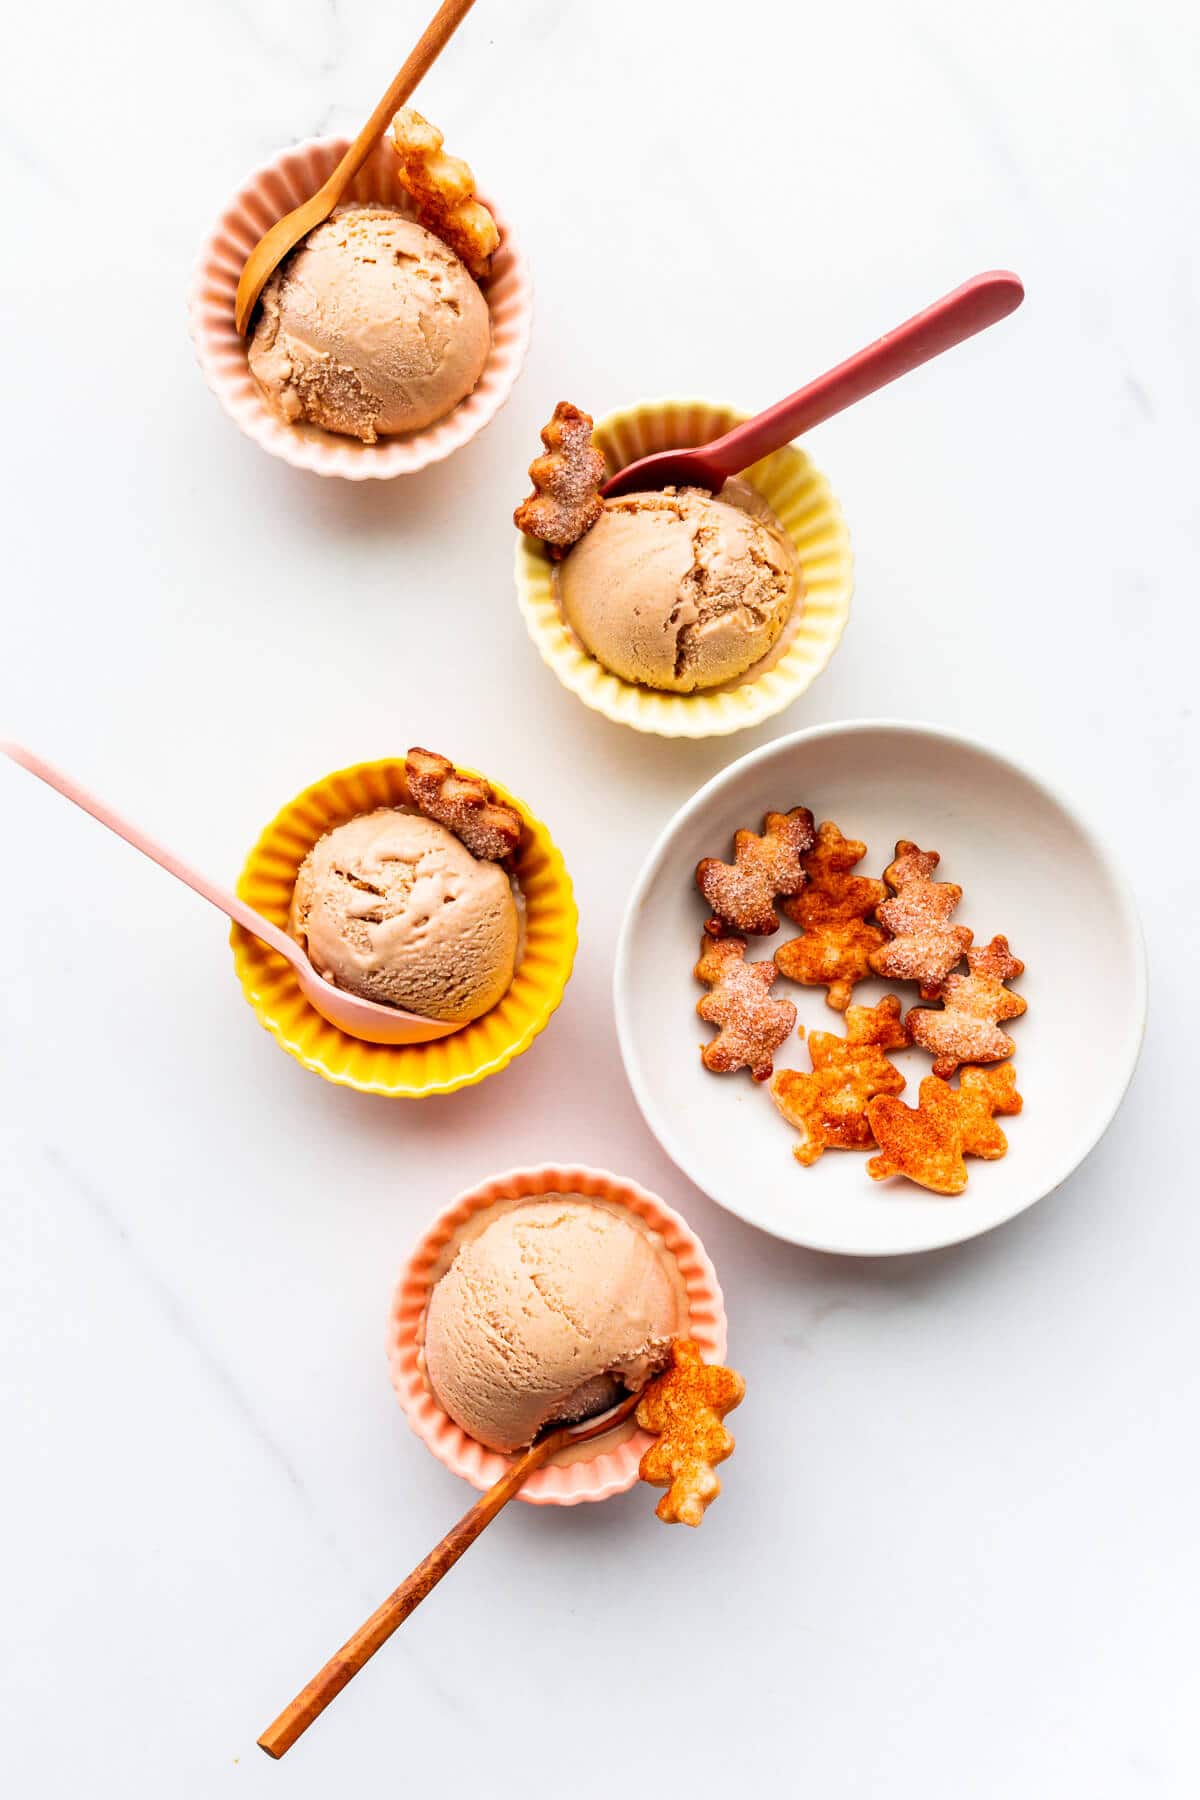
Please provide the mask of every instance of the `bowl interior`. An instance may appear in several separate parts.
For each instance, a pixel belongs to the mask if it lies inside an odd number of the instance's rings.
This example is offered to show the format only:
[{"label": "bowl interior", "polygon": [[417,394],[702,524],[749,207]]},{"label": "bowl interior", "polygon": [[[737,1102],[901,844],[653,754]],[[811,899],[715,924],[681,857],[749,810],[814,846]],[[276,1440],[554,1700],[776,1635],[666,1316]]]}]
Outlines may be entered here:
[{"label": "bowl interior", "polygon": [[[542,546],[518,533],[516,570],[519,601],[529,630],[544,660],[584,703],[619,723],[664,736],[697,737],[729,733],[761,722],[795,700],[824,669],[837,647],[848,616],[853,583],[853,567],[847,527],[827,481],[799,446],[788,445],[744,471],[744,477],[760,494],[794,542],[804,575],[804,605],[770,658],[736,682],[693,694],[663,693],[622,680],[592,658],[565,625],[551,580],[554,566]],[[647,401],[599,419],[593,435],[613,472],[645,454],[713,441],[745,416],[733,409],[700,400]]]},{"label": "bowl interior", "polygon": [[[237,973],[247,998],[262,1023],[304,1066],[334,1082],[390,1097],[416,1098],[466,1087],[503,1068],[538,1036],[560,1001],[573,964],[578,922],[570,880],[549,832],[520,801],[492,781],[497,796],[518,807],[527,826],[514,869],[525,909],[522,953],[509,991],[487,1014],[447,1036],[426,1043],[383,1045],[352,1038],[321,1016],[306,1000],[290,963],[235,925],[230,933]],[[385,759],[339,771],[302,792],[268,825],[249,856],[238,884],[239,895],[285,929],[298,866],[317,839],[333,826],[372,808],[408,804],[403,759]]]},{"label": "bowl interior", "polygon": [[[687,1294],[689,1334],[709,1361],[720,1361],[726,1353],[726,1325],[721,1289],[705,1251],[684,1220],[657,1197],[635,1183],[594,1168],[549,1164],[499,1175],[460,1196],[431,1226],[415,1249],[395,1290],[388,1330],[388,1363],[394,1386],[413,1430],[451,1471],[482,1490],[496,1482],[512,1460],[467,1436],[434,1398],[422,1371],[419,1344],[421,1324],[428,1296],[461,1226],[474,1214],[499,1202],[557,1194],[580,1194],[609,1201],[636,1215],[656,1233],[674,1258]],[[651,1438],[630,1422],[578,1449],[560,1454],[527,1479],[517,1497],[531,1504],[570,1505],[601,1500],[632,1487],[638,1478],[638,1464]]]},{"label": "bowl interior", "polygon": [[[1144,958],[1138,921],[1122,875],[1101,843],[1041,781],[991,750],[922,726],[870,724],[818,728],[768,746],[735,764],[705,788],[675,817],[638,880],[624,923],[615,981],[618,1027],[627,1071],[649,1126],[680,1167],[722,1206],[773,1234],[811,1247],[852,1254],[886,1254],[928,1249],[969,1238],[1015,1215],[1063,1181],[1100,1136],[1124,1093],[1140,1047],[1145,1008]],[[1003,1123],[1011,1147],[1005,1159],[989,1163],[970,1158],[968,1190],[958,1198],[940,1198],[903,1181],[871,1182],[863,1153],[828,1151],[808,1170],[791,1157],[795,1135],[748,1073],[716,1077],[703,1068],[697,1047],[713,1034],[693,1010],[703,991],[692,975],[706,909],[694,885],[695,865],[704,854],[728,859],[736,828],[760,830],[764,812],[800,804],[868,844],[859,873],[880,876],[901,836],[942,853],[939,878],[960,883],[965,893],[955,918],[972,927],[979,944],[1002,932],[1027,970],[1013,985],[1028,1002],[1027,1014],[1007,1025],[1018,1045],[1013,1060],[1026,1110]],[[780,978],[774,992],[795,1001],[801,1026],[842,1033],[844,1026],[819,989],[804,988]],[[931,1059],[914,1048],[893,1059],[909,1081],[903,1099],[912,1106]],[[810,1068],[806,1047],[794,1036],[777,1053],[774,1067]],[[797,929],[785,920],[777,936],[750,940],[750,960],[765,959]],[[874,979],[856,988],[855,1002],[874,1003],[889,989]],[[904,1007],[920,1003],[914,985],[898,985]]]},{"label": "bowl interior", "polygon": [[[307,141],[284,152],[249,179],[227,208],[198,262],[191,302],[191,324],[198,357],[211,387],[232,417],[268,451],[315,473],[353,479],[390,476],[412,472],[451,453],[490,422],[511,391],[527,351],[530,327],[531,291],[528,270],[508,224],[494,203],[481,194],[497,219],[502,239],[482,288],[492,317],[492,349],[476,388],[449,413],[419,431],[381,439],[370,446],[308,424],[288,425],[271,414],[249,372],[245,343],[234,328],[234,298],[244,260],[263,233],[283,215],[315,193],[336,166],[348,143],[343,137]],[[413,205],[396,178],[396,159],[383,142],[376,147],[350,184],[345,201],[386,203],[411,217]]]}]

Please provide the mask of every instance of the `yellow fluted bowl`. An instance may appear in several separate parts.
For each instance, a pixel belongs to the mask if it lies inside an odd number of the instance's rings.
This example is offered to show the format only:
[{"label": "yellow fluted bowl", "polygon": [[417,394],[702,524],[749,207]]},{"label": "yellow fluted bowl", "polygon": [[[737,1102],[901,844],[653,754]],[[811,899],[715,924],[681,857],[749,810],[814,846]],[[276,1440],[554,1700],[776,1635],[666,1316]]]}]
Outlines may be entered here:
[{"label": "yellow fluted bowl", "polygon": [[[748,728],[776,715],[804,692],[832,659],[847,621],[853,587],[853,565],[849,536],[841,510],[827,482],[802,449],[790,444],[744,471],[744,478],[760,494],[794,541],[806,587],[799,622],[780,658],[761,672],[715,690],[686,694],[661,692],[617,677],[588,653],[565,624],[552,584],[553,565],[542,544],[518,533],[515,570],[519,605],[534,644],[561,682],[593,710],[640,731],[670,737],[706,738]],[[613,412],[596,424],[593,436],[613,473],[651,452],[709,443],[746,417],[743,413],[704,401],[659,400]]]},{"label": "yellow fluted bowl", "polygon": [[[512,984],[502,1000],[486,1014],[442,1039],[415,1045],[373,1045],[344,1034],[310,1007],[288,962],[237,926],[230,931],[235,967],[244,994],[262,1025],[303,1065],[331,1082],[387,1097],[419,1098],[472,1085],[499,1071],[530,1046],[559,1005],[575,959],[578,917],[569,874],[548,831],[515,796],[491,781],[496,796],[518,808],[526,828],[513,870],[525,904],[524,943]],[[304,790],[270,822],[251,851],[238,882],[237,894],[285,930],[298,867],[317,840],[331,828],[375,807],[409,805],[403,758],[389,758],[340,770]]]}]

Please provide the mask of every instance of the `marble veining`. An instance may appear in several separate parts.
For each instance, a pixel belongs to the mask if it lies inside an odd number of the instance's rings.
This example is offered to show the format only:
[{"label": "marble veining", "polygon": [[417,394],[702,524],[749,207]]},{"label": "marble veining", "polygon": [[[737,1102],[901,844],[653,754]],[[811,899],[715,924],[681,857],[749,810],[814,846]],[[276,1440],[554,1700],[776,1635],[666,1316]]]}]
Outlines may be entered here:
[{"label": "marble veining", "polygon": [[[192,259],[238,182],[283,143],[358,127],[428,18],[434,0],[231,0],[189,9],[64,3],[6,21],[4,363],[4,584],[0,732],[28,741],[227,880],[285,798],[332,769],[422,742],[494,773],[550,823],[577,886],[582,943],[566,1001],[543,1038],[501,1077],[441,1102],[391,1105],[324,1086],[282,1055],[242,1002],[220,920],[9,764],[0,764],[0,1586],[0,1725],[6,1786],[26,1800],[211,1800],[226,1793],[515,1795],[551,1781],[583,1800],[686,1791],[912,1799],[1190,1800],[1195,1791],[1197,1371],[1194,1318],[1200,1220],[1187,1164],[1197,812],[1195,416],[1200,390],[1195,203],[1197,12],[1183,0],[1012,0],[1002,13],[926,0],[831,9],[481,0],[416,98],[517,223],[536,288],[532,355],[504,413],[452,461],[390,485],[321,483],[265,458],[221,413],[194,366],[183,313]],[[1057,1194],[987,1239],[892,1265],[852,1264],[776,1244],[716,1209],[657,1150],[624,1083],[611,1013],[611,962],[625,896],[667,817],[731,758],[798,726],[858,715],[925,718],[993,740],[1081,799],[1127,850],[1155,970],[1149,1036],[1130,1094],[1103,1142]],[[696,1535],[663,1530],[645,1493],[571,1511],[511,1507],[278,1771],[254,1749],[255,1734],[474,1499],[407,1430],[388,1383],[383,1340],[392,1280],[434,1211],[487,1175],[542,1160],[595,1162],[642,1181],[687,1215],[718,1267],[747,1393],[721,1498]],[[1017,268],[1029,299],[1005,325],[812,434],[806,446],[844,506],[857,562],[854,612],[834,662],[791,713],[735,740],[657,744],[586,712],[540,664],[516,614],[510,521],[543,420],[560,397],[599,412],[663,393],[761,407],[981,268]]]}]

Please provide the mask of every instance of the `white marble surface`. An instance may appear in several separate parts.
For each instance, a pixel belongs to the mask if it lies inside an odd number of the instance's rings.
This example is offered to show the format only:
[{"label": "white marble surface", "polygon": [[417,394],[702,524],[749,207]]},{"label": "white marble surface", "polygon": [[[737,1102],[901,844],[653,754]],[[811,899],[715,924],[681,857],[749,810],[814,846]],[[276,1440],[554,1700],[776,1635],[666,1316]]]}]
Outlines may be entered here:
[{"label": "white marble surface", "polygon": [[[485,1088],[414,1109],[327,1088],[280,1054],[241,1002],[221,927],[202,905],[11,767],[0,769],[6,848],[0,889],[3,1158],[0,1760],[7,1792],[191,1799],[229,1792],[519,1794],[552,1782],[575,1794],[792,1791],[832,1797],[1191,1796],[1195,1790],[1198,1199],[1184,1124],[1194,1111],[1195,677],[1197,12],[1183,2],[805,7],[484,0],[422,95],[520,225],[539,287],[532,360],[502,419],[449,465],[394,485],[323,484],[266,459],[222,416],[194,368],[182,310],[194,250],[242,173],[288,139],[358,122],[424,20],[425,0],[223,0],[192,8],[66,4],[9,20],[3,112],[6,563],[1,720],[213,870],[232,877],[258,828],[299,785],[341,763],[429,740],[500,774],[551,820],[579,885],[583,947],[564,1009],[528,1056]],[[911,1262],[847,1264],[783,1247],[727,1218],[676,1174],[642,1128],[616,1057],[608,974],[624,893],[666,814],[732,755],[805,722],[876,713],[933,718],[1017,747],[1129,839],[1154,972],[1151,1032],[1129,1099],[1103,1144],[1057,1196],[988,1239]],[[410,1436],[389,1390],[380,1343],[390,1281],[424,1220],[463,1184],[502,1167],[549,1158],[592,1159],[658,1187],[702,1232],[727,1287],[734,1356],[751,1383],[724,1498],[699,1535],[663,1532],[642,1493],[572,1513],[513,1508],[281,1768],[267,1764],[255,1732],[439,1535],[470,1496]],[[981,266],[1019,269],[1030,298],[1008,325],[815,434],[810,445],[844,502],[859,558],[855,616],[834,666],[807,699],[762,733],[692,746],[642,741],[584,712],[539,664],[513,604],[508,515],[546,408],[564,392],[595,409],[670,390],[763,405]]]}]

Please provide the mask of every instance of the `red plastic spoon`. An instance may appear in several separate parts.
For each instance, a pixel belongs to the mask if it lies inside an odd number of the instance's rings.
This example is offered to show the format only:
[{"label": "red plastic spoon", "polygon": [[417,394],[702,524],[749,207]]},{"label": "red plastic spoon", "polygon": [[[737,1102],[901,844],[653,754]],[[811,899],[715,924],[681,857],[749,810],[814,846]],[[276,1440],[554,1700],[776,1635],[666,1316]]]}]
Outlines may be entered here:
[{"label": "red plastic spoon", "polygon": [[601,490],[606,497],[671,485],[700,487],[716,492],[728,478],[884,386],[1006,317],[1020,305],[1025,293],[1020,279],[1009,271],[982,272],[794,394],[704,446],[661,451],[635,461],[614,475]]}]

